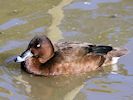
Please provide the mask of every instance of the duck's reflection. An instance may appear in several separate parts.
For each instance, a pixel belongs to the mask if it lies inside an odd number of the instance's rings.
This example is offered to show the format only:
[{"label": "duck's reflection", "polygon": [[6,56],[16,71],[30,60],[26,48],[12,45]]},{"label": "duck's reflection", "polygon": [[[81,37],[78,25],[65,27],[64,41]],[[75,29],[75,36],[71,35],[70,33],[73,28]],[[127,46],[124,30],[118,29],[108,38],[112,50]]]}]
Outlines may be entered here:
[{"label": "duck's reflection", "polygon": [[21,75],[16,77],[16,80],[21,83],[20,84],[24,85],[25,89],[26,92],[29,97],[33,99],[40,100],[72,100],[76,97],[78,93],[81,93],[82,95],[81,89],[86,85],[85,82],[86,81],[90,78],[98,77],[102,75],[117,74],[122,74],[126,75],[127,74],[127,70],[122,67],[117,65],[118,64],[115,64],[110,67],[110,66],[104,68],[104,71],[100,72],[99,71],[93,72],[86,74],[79,75],[63,76],[47,77],[41,76],[43,77],[34,76],[26,73],[22,71],[22,73]]},{"label": "duck's reflection", "polygon": [[118,74],[118,66],[119,65],[116,64],[112,65],[112,69],[111,73],[114,74]]},{"label": "duck's reflection", "polygon": [[80,89],[82,89],[84,85],[84,81],[87,79],[87,75],[73,76],[69,76],[47,77],[30,76],[28,73],[27,75],[24,71],[23,75],[21,75],[15,78],[17,79],[20,83],[21,84],[25,86],[25,90],[30,97],[37,100],[39,99],[44,100],[64,100],[62,99],[68,100],[69,97],[69,100],[73,100],[73,99],[77,94],[78,93],[80,92]]}]

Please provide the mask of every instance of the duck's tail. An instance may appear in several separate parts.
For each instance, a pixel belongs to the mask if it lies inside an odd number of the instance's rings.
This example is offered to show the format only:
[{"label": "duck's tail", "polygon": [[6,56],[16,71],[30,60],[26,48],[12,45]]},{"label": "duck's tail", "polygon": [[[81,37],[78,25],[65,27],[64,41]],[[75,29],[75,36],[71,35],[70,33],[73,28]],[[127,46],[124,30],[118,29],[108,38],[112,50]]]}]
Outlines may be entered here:
[{"label": "duck's tail", "polygon": [[127,54],[128,52],[128,50],[124,48],[115,48],[109,52],[108,51],[108,55],[110,55],[112,57],[120,57]]},{"label": "duck's tail", "polygon": [[114,48],[114,49],[109,52],[108,51],[107,57],[110,57],[111,61],[112,59],[112,64],[116,64],[117,63],[119,58],[122,56],[127,54],[128,52],[128,50],[123,48]]},{"label": "duck's tail", "polygon": [[122,49],[118,48],[114,48],[114,49],[108,52],[106,56],[105,54],[105,59],[106,59],[103,65],[104,66],[113,65],[111,64],[116,64],[121,56],[125,55],[129,52],[128,51],[127,49],[120,48]]},{"label": "duck's tail", "polygon": [[96,46],[92,47],[92,52],[99,54],[105,55],[105,60],[106,58],[104,65],[108,65],[115,64],[117,63],[119,58],[122,56],[127,54],[128,52],[128,50],[127,49],[119,48],[114,48],[110,46]]}]

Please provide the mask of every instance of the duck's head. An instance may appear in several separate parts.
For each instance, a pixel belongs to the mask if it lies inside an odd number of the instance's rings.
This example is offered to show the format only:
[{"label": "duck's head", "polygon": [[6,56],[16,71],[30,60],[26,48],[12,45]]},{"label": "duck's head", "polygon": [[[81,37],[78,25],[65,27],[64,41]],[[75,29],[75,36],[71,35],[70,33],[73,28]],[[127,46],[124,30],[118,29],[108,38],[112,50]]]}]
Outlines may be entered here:
[{"label": "duck's head", "polygon": [[44,63],[49,60],[49,59],[53,57],[54,53],[54,48],[51,42],[48,37],[44,36],[35,36],[30,42],[27,48],[21,55],[17,57],[15,61],[18,62],[22,62],[27,61],[25,60],[32,57],[37,59],[39,59],[37,60],[41,63]]}]

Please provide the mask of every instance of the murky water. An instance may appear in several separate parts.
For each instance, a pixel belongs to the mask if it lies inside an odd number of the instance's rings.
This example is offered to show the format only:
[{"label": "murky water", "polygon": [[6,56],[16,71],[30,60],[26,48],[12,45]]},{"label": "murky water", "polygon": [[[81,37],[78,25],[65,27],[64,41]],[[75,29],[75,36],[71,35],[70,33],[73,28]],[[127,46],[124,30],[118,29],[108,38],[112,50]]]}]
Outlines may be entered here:
[{"label": "murky water", "polygon": [[[17,0],[13,1],[9,0],[0,0],[0,100],[97,100],[101,99],[116,100],[133,100],[133,60],[132,62],[133,54],[133,32],[133,0],[21,0]],[[70,76],[46,77],[39,77],[28,74],[24,72],[20,69],[20,65],[13,62],[14,57],[22,52],[26,47],[31,38],[37,34],[45,34],[50,37],[54,41],[60,40],[73,41],[83,41],[90,42],[98,44],[105,44],[122,47],[128,48],[129,54],[125,56],[120,59],[118,64],[113,66],[109,66],[104,68],[104,72],[92,73],[88,73],[84,75]]]}]

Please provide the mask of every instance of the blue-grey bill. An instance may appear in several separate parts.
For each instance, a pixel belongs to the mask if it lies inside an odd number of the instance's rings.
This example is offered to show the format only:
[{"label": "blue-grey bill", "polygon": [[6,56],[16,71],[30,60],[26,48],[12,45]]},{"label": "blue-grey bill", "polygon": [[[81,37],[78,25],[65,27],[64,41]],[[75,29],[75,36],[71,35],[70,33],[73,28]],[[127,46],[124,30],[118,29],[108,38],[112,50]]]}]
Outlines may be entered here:
[{"label": "blue-grey bill", "polygon": [[22,55],[24,56],[17,56],[16,58],[16,62],[22,62],[26,60],[28,58],[33,56],[33,55],[29,49],[28,51],[27,51]]}]

